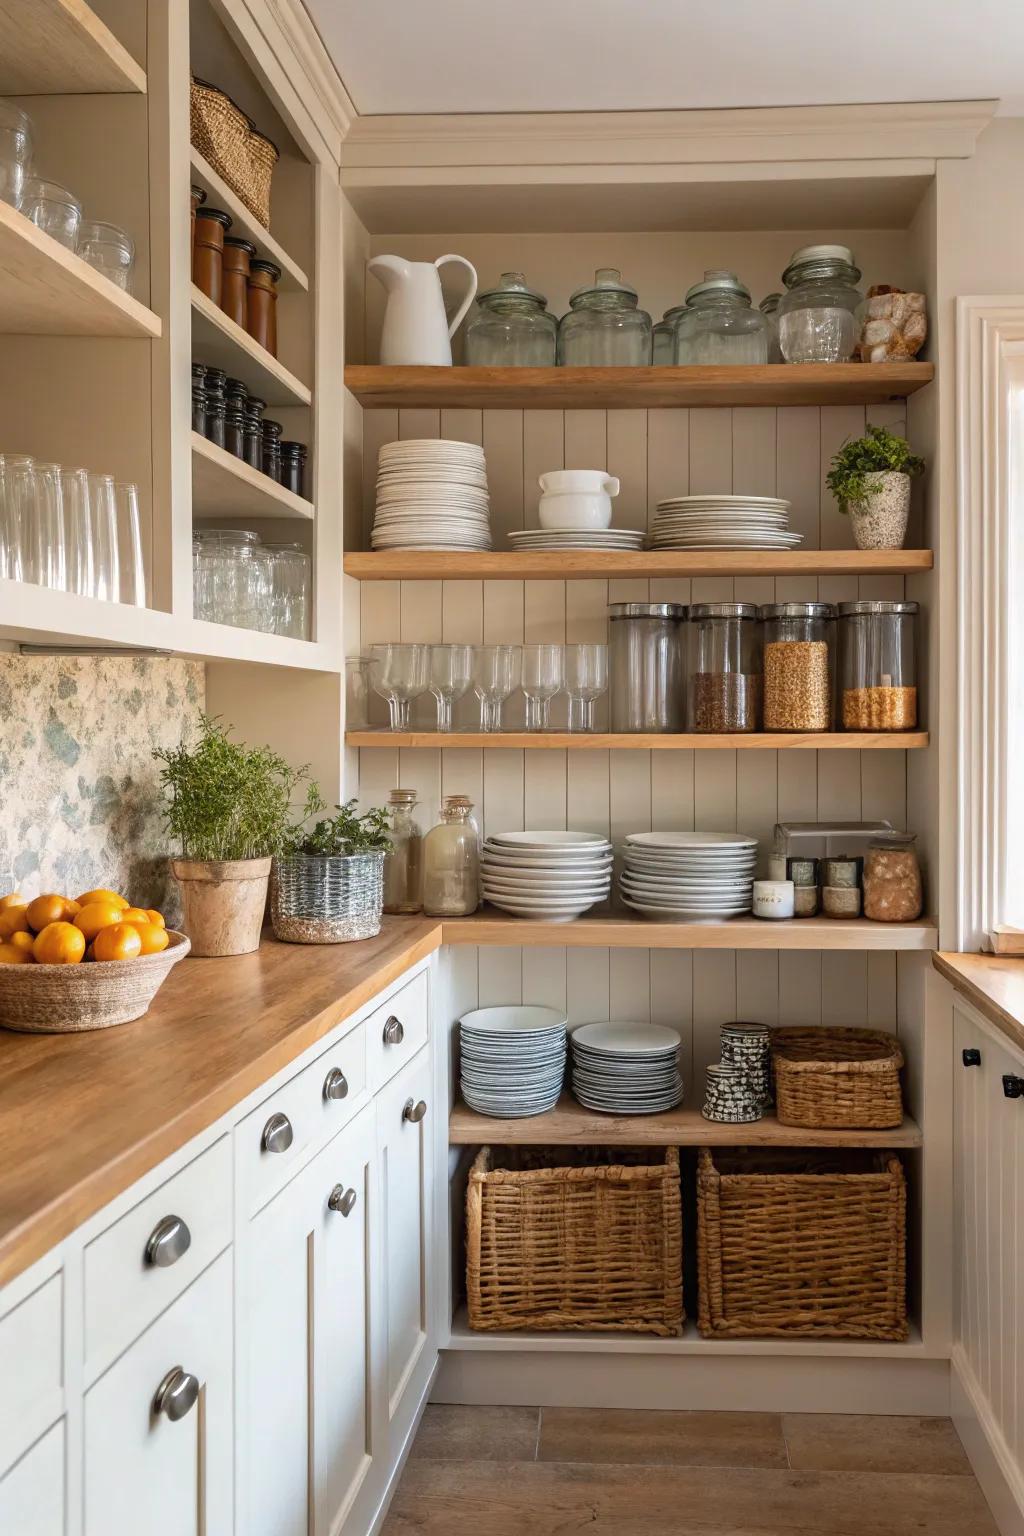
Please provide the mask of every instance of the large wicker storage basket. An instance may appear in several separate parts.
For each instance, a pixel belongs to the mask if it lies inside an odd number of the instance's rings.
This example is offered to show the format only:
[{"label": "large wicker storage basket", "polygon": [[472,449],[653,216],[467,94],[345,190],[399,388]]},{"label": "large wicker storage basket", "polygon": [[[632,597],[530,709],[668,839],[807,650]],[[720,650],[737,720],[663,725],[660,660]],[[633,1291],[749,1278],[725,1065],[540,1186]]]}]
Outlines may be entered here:
[{"label": "large wicker storage basket", "polygon": [[580,1330],[678,1335],[682,1322],[682,1229],[678,1151],[674,1148],[602,1151],[598,1149],[482,1148],[471,1169],[467,1194],[467,1279],[469,1322],[474,1329]]},{"label": "large wicker storage basket", "polygon": [[192,144],[223,178],[250,211],[268,230],[270,223],[270,196],[272,172],[278,158],[278,152],[272,141],[258,131],[244,112],[222,91],[205,81],[192,76],[190,96],[190,136]]},{"label": "large wicker storage basket", "polygon": [[808,1128],[839,1129],[884,1129],[898,1127],[904,1118],[899,1074],[905,1060],[898,1040],[893,1035],[871,1029],[809,1027],[785,1027],[772,1031],[772,1054],[778,1117],[780,1124]]},{"label": "large wicker storage basket", "polygon": [[836,1155],[784,1150],[702,1150],[698,1162],[698,1328],[707,1337],[798,1337],[863,1338],[898,1341],[907,1338],[905,1239],[906,1229],[906,1186],[901,1162],[890,1153],[846,1152]]}]

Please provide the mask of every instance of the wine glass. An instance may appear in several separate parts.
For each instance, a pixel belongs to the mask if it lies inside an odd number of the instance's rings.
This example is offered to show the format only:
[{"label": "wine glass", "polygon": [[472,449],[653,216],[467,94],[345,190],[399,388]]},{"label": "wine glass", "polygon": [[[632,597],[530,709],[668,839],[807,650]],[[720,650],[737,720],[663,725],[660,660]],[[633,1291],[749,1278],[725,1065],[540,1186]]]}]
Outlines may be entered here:
[{"label": "wine glass", "polygon": [[388,702],[390,714],[390,730],[407,731],[410,725],[410,701],[424,692],[428,684],[429,646],[421,643],[383,643],[371,646],[372,657],[377,664],[372,671],[371,682],[374,690]]},{"label": "wine glass", "polygon": [[605,643],[578,643],[565,646],[565,687],[569,697],[569,731],[594,731],[594,703],[608,688],[608,649]]},{"label": "wine glass", "polygon": [[451,731],[453,722],[453,704],[466,693],[472,678],[472,646],[463,644],[430,645],[429,668],[429,687],[437,702],[437,726],[439,731]]},{"label": "wine glass", "polygon": [[67,540],[67,590],[82,596],[93,596],[95,584],[88,476],[84,468],[64,467],[61,473],[61,479]]},{"label": "wine glass", "polygon": [[112,476],[104,474],[89,474],[88,481],[94,572],[94,596],[102,600],[116,602],[120,600],[120,571],[115,483]]},{"label": "wine glass", "polygon": [[550,701],[563,687],[563,648],[561,644],[541,643],[524,645],[522,649],[521,687],[526,699],[526,730],[544,730],[549,728]]},{"label": "wine glass", "polygon": [[514,645],[483,645],[473,647],[474,689],[481,702],[481,731],[500,731],[503,704],[519,684],[521,664],[521,647]]},{"label": "wine glass", "polygon": [[121,557],[119,564],[119,596],[122,603],[140,607],[146,607],[146,580],[142,546],[138,488],[137,484],[116,482],[115,493]]}]

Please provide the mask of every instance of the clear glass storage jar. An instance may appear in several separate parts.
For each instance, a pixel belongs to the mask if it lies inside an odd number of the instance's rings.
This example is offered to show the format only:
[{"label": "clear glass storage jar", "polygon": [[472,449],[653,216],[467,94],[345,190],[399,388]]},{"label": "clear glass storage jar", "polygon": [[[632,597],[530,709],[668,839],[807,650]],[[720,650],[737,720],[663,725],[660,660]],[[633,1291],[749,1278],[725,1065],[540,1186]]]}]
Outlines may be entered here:
[{"label": "clear glass storage jar", "polygon": [[839,605],[839,637],[840,671],[839,712],[842,728],[851,731],[907,731],[917,728],[917,695],[915,661],[915,628],[918,603],[910,601],[861,600]]},{"label": "clear glass storage jar", "polygon": [[27,114],[10,101],[0,99],[0,199],[19,209],[21,202],[24,183],[29,171],[32,154],[32,142],[31,121]]},{"label": "clear glass storage jar", "polygon": [[780,346],[784,360],[789,363],[844,362],[852,358],[859,334],[863,298],[857,287],[861,274],[848,247],[837,245],[816,245],[800,248],[794,253],[782,279],[787,290],[780,299],[777,312]]},{"label": "clear glass storage jar", "polygon": [[28,175],[23,182],[20,211],[39,228],[70,250],[76,250],[83,206],[72,193],[59,184]]},{"label": "clear glass storage jar", "polygon": [[614,733],[679,733],[685,730],[685,692],[684,623],[688,614],[685,604],[626,602],[609,605],[610,730]]},{"label": "clear glass storage jar", "polygon": [[773,293],[766,296],[759,304],[759,309],[768,319],[770,326],[768,356],[768,363],[779,363],[783,361],[781,349],[779,344],[777,311],[782,295],[778,293]]},{"label": "clear glass storage jar", "polygon": [[763,720],[765,731],[826,732],[832,728],[836,610],[833,604],[816,602],[792,602],[763,605],[758,612],[763,624]]},{"label": "clear glass storage jar", "polygon": [[748,733],[760,730],[762,685],[761,658],[757,605],[746,603],[703,603],[691,605],[686,629],[688,656],[688,728],[698,734]]},{"label": "clear glass storage jar", "polygon": [[413,814],[418,805],[416,791],[398,788],[391,791],[387,805],[391,823],[390,835],[391,847],[384,860],[384,889],[383,912],[390,914],[413,914],[422,911],[422,867],[423,833]]},{"label": "clear glass storage jar", "polygon": [[652,361],[655,366],[667,366],[675,364],[675,325],[686,307],[685,303],[666,310],[662,320],[653,325]]},{"label": "clear glass storage jar", "polygon": [[637,291],[624,282],[618,269],[604,268],[596,270],[594,281],[576,290],[570,297],[570,312],[563,316],[558,327],[558,363],[565,366],[629,366],[650,364],[652,353],[652,326],[650,314],[637,308],[638,296]]},{"label": "clear glass storage jar", "polygon": [[466,916],[475,912],[479,903],[479,835],[471,815],[472,805],[464,796],[450,796],[442,802],[439,823],[428,832],[423,844],[423,911],[429,916]]},{"label": "clear glass storage jar", "polygon": [[275,633],[302,640],[310,639],[311,558],[300,543],[267,543],[265,547],[271,562],[270,578],[271,582],[272,628]]},{"label": "clear glass storage jar", "polygon": [[547,313],[547,299],[529,287],[523,274],[518,272],[502,273],[496,287],[476,295],[478,309],[466,327],[464,363],[469,366],[555,366],[558,323],[555,317]]},{"label": "clear glass storage jar", "polygon": [[675,343],[675,361],[681,365],[757,365],[768,362],[770,324],[763,312],[752,308],[749,292],[733,272],[706,270],[702,281],[687,290],[685,307],[676,322]]},{"label": "clear glass storage jar", "polygon": [[247,530],[203,529],[194,534],[194,610],[197,618],[248,629],[269,629],[268,615],[271,603],[269,589],[269,564],[262,549],[258,532]]},{"label": "clear glass storage jar", "polygon": [[907,922],[916,920],[921,914],[923,903],[922,879],[915,846],[916,836],[911,833],[893,832],[878,835],[872,839],[865,857],[863,876],[863,911],[866,919],[888,922]]},{"label": "clear glass storage jar", "polygon": [[123,291],[130,293],[132,289],[132,275],[135,257],[135,247],[131,236],[121,228],[108,222],[98,221],[88,221],[81,224],[78,234],[78,254],[90,265],[100,272]]}]

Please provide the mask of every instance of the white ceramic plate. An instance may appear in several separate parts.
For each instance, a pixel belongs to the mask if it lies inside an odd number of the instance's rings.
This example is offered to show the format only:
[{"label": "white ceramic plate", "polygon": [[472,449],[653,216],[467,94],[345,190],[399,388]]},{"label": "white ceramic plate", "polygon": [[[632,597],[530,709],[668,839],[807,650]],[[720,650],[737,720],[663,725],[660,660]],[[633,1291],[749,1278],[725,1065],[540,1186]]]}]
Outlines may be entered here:
[{"label": "white ceramic plate", "polygon": [[488,844],[517,848],[564,849],[604,849],[610,846],[609,840],[598,834],[580,831],[554,830],[550,831],[518,831],[501,834],[492,834],[487,840]]},{"label": "white ceramic plate", "polygon": [[566,1028],[567,1015],[564,1011],[537,1005],[507,1005],[472,1010],[459,1018],[460,1027],[472,1033],[494,1036],[512,1036],[520,1037],[524,1034],[546,1034]]},{"label": "white ceramic plate", "polygon": [[602,1021],[578,1026],[571,1032],[573,1046],[580,1045],[601,1053],[629,1056],[654,1051],[678,1050],[682,1042],[680,1034],[669,1027],[643,1022]]},{"label": "white ceramic plate", "polygon": [[758,848],[758,841],[756,837],[738,832],[678,831],[651,831],[627,834],[625,844],[640,848],[679,849],[689,850]]},{"label": "white ceramic plate", "polygon": [[657,503],[658,508],[669,506],[687,506],[697,504],[710,505],[751,504],[756,505],[789,507],[790,503],[782,498],[757,496],[737,493],[710,493],[706,494],[696,494],[663,499]]}]

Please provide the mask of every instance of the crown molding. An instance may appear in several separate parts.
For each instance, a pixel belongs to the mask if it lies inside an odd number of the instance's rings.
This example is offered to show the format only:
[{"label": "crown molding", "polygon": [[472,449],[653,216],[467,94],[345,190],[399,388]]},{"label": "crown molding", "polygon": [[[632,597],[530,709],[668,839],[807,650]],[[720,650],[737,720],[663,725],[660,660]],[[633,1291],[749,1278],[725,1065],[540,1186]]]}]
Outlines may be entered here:
[{"label": "crown molding", "polygon": [[[255,27],[267,56],[264,63],[267,68],[272,60],[281,70],[293,95],[292,112],[305,116],[335,164],[340,162],[341,146],[357,115],[351,100],[319,35],[301,0],[216,0],[220,7],[239,21],[238,12],[243,6],[251,27]],[[255,40],[249,36],[250,47]]]}]

